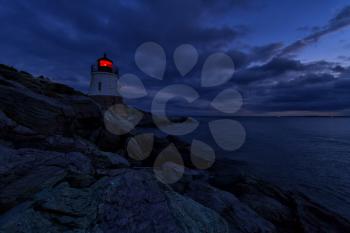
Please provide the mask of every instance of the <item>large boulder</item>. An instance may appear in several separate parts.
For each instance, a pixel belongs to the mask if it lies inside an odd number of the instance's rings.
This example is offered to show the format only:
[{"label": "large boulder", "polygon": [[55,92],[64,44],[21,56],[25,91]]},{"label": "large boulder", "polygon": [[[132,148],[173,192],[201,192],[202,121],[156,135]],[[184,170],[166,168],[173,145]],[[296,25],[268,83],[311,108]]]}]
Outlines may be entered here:
[{"label": "large boulder", "polygon": [[103,232],[197,232],[217,232],[223,233],[227,232],[226,224],[224,220],[211,210],[187,198],[180,196],[172,191],[166,189],[162,185],[158,183],[153,174],[143,170],[136,171],[132,170],[124,170],[118,177],[108,179],[109,185],[103,196],[103,203],[99,209],[99,216],[98,221],[101,222],[98,226]]},{"label": "large boulder", "polygon": [[231,232],[228,223],[217,213],[211,209],[204,206],[199,203],[192,200],[176,193],[167,191],[166,193],[167,197],[171,210],[172,214],[184,233],[195,233],[199,232],[218,233],[226,233]]},{"label": "large boulder", "polygon": [[350,232],[350,222],[337,214],[320,206],[309,199],[302,194],[298,194],[293,196],[294,201],[296,206],[296,215],[298,216],[300,223],[300,228],[305,232],[318,232],[322,233],[333,232]]},{"label": "large boulder", "polygon": [[31,200],[15,207],[0,217],[0,233],[11,233],[24,232],[28,233],[55,232],[106,232],[111,233],[116,232],[120,233],[127,232],[139,233],[155,232],[184,233],[182,232],[224,233],[229,232],[227,222],[212,210],[190,199],[176,193],[159,183],[152,174],[146,170],[118,169],[113,176],[103,178],[88,187],[73,187],[67,182],[62,182],[57,185],[49,187],[35,195]]},{"label": "large boulder", "polygon": [[90,134],[97,128],[102,126],[102,120],[99,106],[90,98],[78,92],[70,91],[64,91],[56,92],[56,88],[51,88],[54,84],[47,81],[43,82],[32,77],[27,77],[15,72],[0,72],[0,107],[3,112],[14,121],[19,124],[42,134],[70,134],[74,133],[86,136]]},{"label": "large boulder", "polygon": [[104,152],[96,149],[88,154],[92,162],[93,166],[97,169],[113,169],[129,167],[130,166],[128,161],[123,157],[115,153],[108,152]]},{"label": "large boulder", "polygon": [[288,233],[299,232],[350,232],[350,222],[337,214],[315,203],[303,195],[299,193],[288,192],[261,180],[250,176],[241,176],[240,178],[236,177],[233,179],[230,185],[221,188],[225,189],[235,194],[239,199],[262,217],[274,224],[278,232],[284,232]]},{"label": "large boulder", "polygon": [[190,197],[194,200],[211,209],[215,211],[221,215],[230,224],[231,230],[235,232],[264,233],[277,232],[273,224],[258,215],[257,213],[242,202],[232,194],[218,189],[211,186],[204,182],[200,181],[194,181],[189,184],[185,192],[185,195]]},{"label": "large boulder", "polygon": [[26,149],[14,150],[0,145],[0,212],[5,211],[21,202],[29,199],[38,192],[44,189],[49,188],[64,180],[66,180],[77,186],[89,186],[94,180],[93,176],[94,170],[88,157],[78,152],[68,153],[62,153],[43,151],[32,149]]}]

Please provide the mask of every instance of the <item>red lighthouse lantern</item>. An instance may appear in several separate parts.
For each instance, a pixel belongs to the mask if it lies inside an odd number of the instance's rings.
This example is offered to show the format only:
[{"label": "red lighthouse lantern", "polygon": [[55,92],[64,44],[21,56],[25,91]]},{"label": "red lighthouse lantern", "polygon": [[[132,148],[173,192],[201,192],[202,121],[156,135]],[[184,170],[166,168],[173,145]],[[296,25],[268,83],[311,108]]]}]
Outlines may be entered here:
[{"label": "red lighthouse lantern", "polygon": [[106,56],[106,54],[104,54],[104,56],[102,58],[98,59],[98,71],[107,72],[113,72],[113,64],[112,60],[108,59]]}]

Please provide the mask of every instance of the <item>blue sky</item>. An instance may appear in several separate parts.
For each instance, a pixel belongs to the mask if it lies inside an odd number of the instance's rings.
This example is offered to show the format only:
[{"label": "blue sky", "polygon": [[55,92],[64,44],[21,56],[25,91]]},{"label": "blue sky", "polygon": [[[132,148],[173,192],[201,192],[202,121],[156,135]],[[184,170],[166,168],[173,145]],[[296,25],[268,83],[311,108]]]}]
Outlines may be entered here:
[{"label": "blue sky", "polygon": [[[350,115],[350,76],[350,2],[343,0],[293,1],[230,0],[156,1],[110,1],[38,1],[10,1],[0,0],[0,19],[2,23],[0,33],[0,63],[11,65],[36,75],[43,75],[86,92],[89,84],[89,67],[104,51],[117,63],[122,73],[134,73],[141,78],[150,94],[146,97],[136,102],[140,107],[148,109],[152,98],[152,93],[169,84],[182,82],[172,62],[168,62],[166,75],[170,77],[161,82],[156,82],[138,70],[134,60],[134,52],[140,44],[147,41],[155,41],[164,47],[169,61],[175,48],[183,43],[189,43],[196,47],[200,56],[199,63],[187,79],[186,83],[196,88],[204,101],[210,101],[223,87],[212,90],[198,88],[201,66],[208,55],[214,52],[224,52],[230,55],[236,64],[237,71],[228,85],[240,91],[244,98],[244,104],[241,114],[266,115],[306,115]],[[180,108],[180,112],[205,114],[207,110],[194,106],[186,106],[180,103],[174,104],[174,108]]]}]

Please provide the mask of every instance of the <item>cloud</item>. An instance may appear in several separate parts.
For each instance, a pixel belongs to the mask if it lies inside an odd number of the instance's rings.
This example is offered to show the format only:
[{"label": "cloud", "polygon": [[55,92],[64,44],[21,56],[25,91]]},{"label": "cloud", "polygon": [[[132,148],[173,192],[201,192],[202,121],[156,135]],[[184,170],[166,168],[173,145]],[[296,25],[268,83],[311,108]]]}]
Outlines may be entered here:
[{"label": "cloud", "polygon": [[302,39],[298,40],[287,46],[279,53],[279,56],[282,56],[297,52],[302,49],[309,45],[317,42],[320,38],[329,34],[340,30],[341,29],[350,25],[350,6],[346,6],[333,18],[329,21],[327,25],[324,26],[319,29],[314,28],[315,30],[314,32],[307,36]]},{"label": "cloud", "polygon": [[[148,106],[154,94],[164,86],[176,83],[183,83],[191,85],[199,91],[201,99],[194,107],[186,106],[182,103],[172,103],[183,111],[192,111],[201,112],[220,91],[227,87],[234,87],[241,91],[245,101],[244,109],[248,112],[285,111],[299,111],[314,110],[323,111],[334,110],[345,111],[349,104],[349,68],[332,62],[322,61],[307,63],[285,56],[295,53],[306,46],[316,42],[322,37],[350,25],[350,6],[344,8],[323,27],[313,29],[308,36],[285,47],[281,41],[258,46],[251,45],[239,46],[251,31],[250,25],[233,24],[233,12],[262,9],[261,1],[235,0],[216,1],[212,0],[174,1],[151,0],[141,1],[70,1],[66,0],[56,1],[34,0],[36,1],[9,1],[0,6],[0,20],[4,22],[0,31],[2,56],[0,58],[0,63],[6,63],[38,75],[44,75],[82,90],[86,90],[90,81],[89,66],[105,51],[119,66],[121,74],[131,72],[140,77],[149,93],[148,97],[134,102],[143,106]],[[236,71],[231,82],[217,88],[200,88],[201,69],[207,56],[220,50],[231,56],[235,64]],[[142,73],[136,66],[134,59],[134,52],[139,45],[147,41],[155,41],[164,47],[167,57],[167,68],[164,81],[153,80]],[[199,62],[187,76],[182,77],[176,69],[171,59],[175,48],[184,43],[193,44],[200,52]],[[230,24],[224,21],[229,16]]]},{"label": "cloud", "polygon": [[247,85],[254,82],[260,82],[265,81],[269,79],[276,79],[277,76],[283,75],[289,72],[296,71],[300,71],[304,69],[304,65],[300,61],[283,58],[276,58],[265,64],[261,65],[257,65],[246,69],[239,70],[235,73],[233,78],[234,82],[243,85],[243,84]]},{"label": "cloud", "polygon": [[[61,80],[70,85],[78,87],[73,80],[82,78],[86,89],[89,79],[89,67],[102,52],[108,51],[110,56],[116,59],[121,71],[131,72],[136,69],[134,62],[134,51],[142,43],[146,41],[155,41],[166,48],[167,55],[171,56],[173,50],[182,43],[191,43],[203,52],[216,49],[226,46],[231,42],[244,35],[246,31],[240,26],[235,27],[210,25],[203,17],[203,9],[207,9],[205,16],[218,13],[208,10],[212,7],[218,10],[224,2],[218,3],[214,1],[150,1],[123,1],[119,2],[108,0],[102,2],[96,1],[70,1],[64,0],[57,2],[50,2],[37,0],[28,2],[18,1],[12,1],[2,5],[0,17],[2,22],[9,22],[3,25],[0,34],[2,41],[0,45],[3,55],[0,59],[0,62],[10,64],[38,75],[42,74],[53,77],[57,81]],[[227,1],[228,5],[244,7],[246,1]],[[18,17],[18,12],[21,12],[21,17]],[[59,77],[66,76],[64,80]],[[68,82],[70,76],[72,81]]]},{"label": "cloud", "polygon": [[[350,87],[350,75],[349,68],[343,68],[334,73],[334,63],[319,62],[306,64],[297,61],[282,62],[273,62],[268,65],[254,68],[254,72],[245,74],[247,79],[252,82],[237,82],[245,97],[245,110],[257,113],[290,111],[295,113],[304,111],[333,112],[348,112],[350,105],[349,101],[350,95],[348,91]],[[268,78],[266,74],[269,74]]]},{"label": "cloud", "polygon": [[265,61],[271,58],[283,47],[283,43],[279,42],[275,42],[277,43],[273,43],[262,46],[257,46],[252,48],[251,53],[251,61]]}]

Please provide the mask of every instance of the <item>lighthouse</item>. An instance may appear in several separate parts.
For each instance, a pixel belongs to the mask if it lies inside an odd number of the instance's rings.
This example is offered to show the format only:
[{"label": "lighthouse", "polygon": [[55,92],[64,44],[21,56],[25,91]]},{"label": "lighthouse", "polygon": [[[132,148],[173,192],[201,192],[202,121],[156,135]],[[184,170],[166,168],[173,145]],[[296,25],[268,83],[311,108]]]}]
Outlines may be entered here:
[{"label": "lighthouse", "polygon": [[91,77],[90,86],[89,90],[88,95],[96,97],[102,97],[106,96],[111,97],[119,97],[118,90],[118,77],[119,79],[118,69],[113,63],[113,61],[108,58],[105,53],[103,57],[99,58],[95,64],[91,66]]}]

